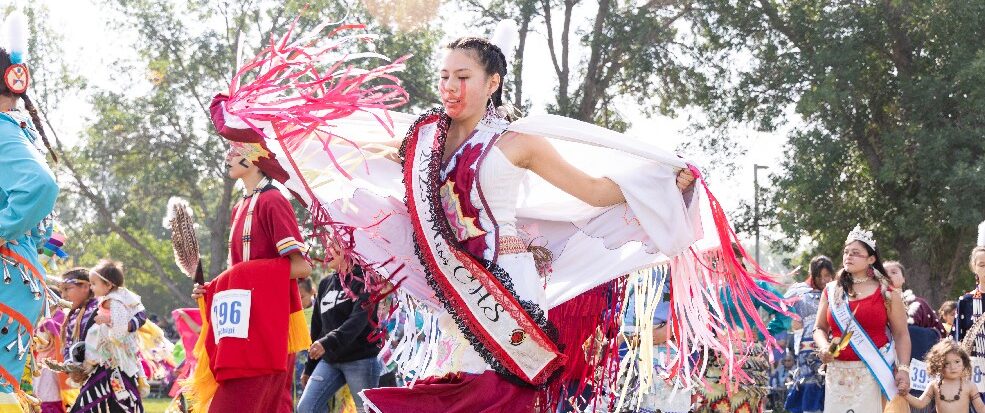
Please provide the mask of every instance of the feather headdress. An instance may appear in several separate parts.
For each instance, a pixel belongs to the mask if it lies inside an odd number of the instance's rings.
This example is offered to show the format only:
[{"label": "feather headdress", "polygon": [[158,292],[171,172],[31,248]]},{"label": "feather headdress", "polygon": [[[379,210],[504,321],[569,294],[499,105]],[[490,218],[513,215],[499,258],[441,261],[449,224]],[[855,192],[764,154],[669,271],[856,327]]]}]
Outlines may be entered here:
[{"label": "feather headdress", "polygon": [[4,26],[5,40],[2,46],[9,52],[12,64],[25,63],[28,59],[28,41],[29,33],[26,16],[19,11],[15,11],[7,17]]}]

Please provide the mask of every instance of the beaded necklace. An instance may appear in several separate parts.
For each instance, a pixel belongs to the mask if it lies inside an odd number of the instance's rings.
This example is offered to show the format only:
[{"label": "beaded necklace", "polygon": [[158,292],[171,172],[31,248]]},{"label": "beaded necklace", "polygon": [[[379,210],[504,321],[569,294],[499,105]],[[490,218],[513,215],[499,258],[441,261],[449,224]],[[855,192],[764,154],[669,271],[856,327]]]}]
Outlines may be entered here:
[{"label": "beaded necklace", "polygon": [[942,391],[942,383],[943,379],[939,379],[937,385],[937,392],[941,401],[948,402],[956,402],[960,399],[963,392],[963,384],[964,380],[959,380],[959,388],[957,393],[952,400],[945,397]]}]

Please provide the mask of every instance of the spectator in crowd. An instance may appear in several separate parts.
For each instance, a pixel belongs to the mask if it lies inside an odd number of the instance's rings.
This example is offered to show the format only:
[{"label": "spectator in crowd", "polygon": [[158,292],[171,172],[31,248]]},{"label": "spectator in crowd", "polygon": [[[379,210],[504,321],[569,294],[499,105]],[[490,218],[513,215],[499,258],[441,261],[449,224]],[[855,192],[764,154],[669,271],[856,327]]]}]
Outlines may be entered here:
[{"label": "spectator in crowd", "polygon": [[770,391],[768,408],[775,412],[780,412],[785,403],[785,396],[787,393],[787,383],[792,380],[792,375],[796,367],[796,362],[792,353],[786,352],[778,364],[774,368],[770,378],[769,385]]},{"label": "spectator in crowd", "polygon": [[[905,267],[897,261],[887,261],[884,265],[894,287],[901,290],[908,317],[908,330],[911,342],[911,358],[925,362],[925,356],[936,343],[946,334],[946,330],[936,313],[925,299],[916,296],[911,289],[905,289]],[[911,413],[930,413],[932,408],[920,408],[914,406]],[[920,396],[919,390],[911,390],[910,394],[914,396]]]},{"label": "spectator in crowd", "polygon": [[[377,311],[376,305],[369,302],[369,296],[360,280],[363,274],[359,266],[345,268],[341,251],[331,246],[333,259],[328,266],[338,271],[320,280],[311,325],[311,336],[313,343],[309,350],[309,357],[302,379],[304,390],[297,407],[298,413],[322,413],[337,391],[347,384],[353,396],[357,409],[362,410],[362,398],[357,395],[363,390],[377,388],[383,366],[377,357],[380,350],[376,343],[370,342],[369,338],[374,328],[371,318],[375,318]],[[344,279],[349,285],[343,285]]]},{"label": "spectator in crowd", "polygon": [[947,335],[953,334],[957,305],[956,301],[950,300],[944,302],[940,307],[938,311],[938,316],[945,328]]},{"label": "spectator in crowd", "polygon": [[821,364],[817,355],[813,335],[819,302],[824,288],[834,278],[834,267],[831,259],[823,255],[813,258],[810,263],[809,277],[806,281],[808,288],[796,296],[793,311],[800,319],[792,321],[795,332],[792,347],[793,354],[796,354],[796,368],[792,373],[793,379],[784,405],[785,409],[793,413],[815,413],[823,410],[824,392],[823,381],[817,373]]},{"label": "spectator in crowd", "polygon": [[[901,290],[904,302],[907,308],[908,324],[920,327],[932,329],[938,333],[938,339],[947,333],[937,314],[930,305],[924,298],[916,296],[911,289],[906,289],[906,269],[899,261],[887,261],[884,264],[894,288]],[[927,346],[927,350],[939,340],[936,339]]]},{"label": "spectator in crowd", "polygon": [[[306,325],[311,326],[311,322],[313,313],[313,298],[315,294],[311,277],[298,279],[298,287]],[[297,353],[295,360],[295,371],[294,369],[295,378],[294,382],[295,390],[294,394],[296,398],[299,398],[305,386],[300,382],[308,359],[308,350],[303,350]]]}]

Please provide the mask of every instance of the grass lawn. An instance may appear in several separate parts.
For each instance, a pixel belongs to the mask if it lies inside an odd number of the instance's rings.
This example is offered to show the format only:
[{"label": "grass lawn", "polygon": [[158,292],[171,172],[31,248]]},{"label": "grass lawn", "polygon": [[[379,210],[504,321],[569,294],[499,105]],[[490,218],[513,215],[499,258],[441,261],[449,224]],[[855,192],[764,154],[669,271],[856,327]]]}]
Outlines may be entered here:
[{"label": "grass lawn", "polygon": [[158,398],[149,398],[143,400],[143,405],[146,413],[163,413],[170,402],[170,399]]}]

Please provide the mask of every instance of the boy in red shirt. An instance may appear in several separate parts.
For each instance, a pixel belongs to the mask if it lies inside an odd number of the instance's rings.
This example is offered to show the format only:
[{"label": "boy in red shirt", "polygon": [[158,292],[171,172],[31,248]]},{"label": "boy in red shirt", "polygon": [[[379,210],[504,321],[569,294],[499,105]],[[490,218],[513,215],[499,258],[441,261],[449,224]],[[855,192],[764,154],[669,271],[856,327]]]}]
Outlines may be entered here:
[{"label": "boy in red shirt", "polygon": [[[303,242],[291,202],[272,184],[272,179],[285,180],[287,174],[274,160],[275,155],[268,151],[258,134],[254,142],[244,142],[242,136],[228,137],[220,121],[216,126],[222,136],[230,140],[232,147],[225,159],[229,177],[240,180],[245,186],[244,196],[233,208],[228,264],[230,268],[211,283],[194,288],[193,297],[205,297],[208,320],[212,328],[202,330],[203,335],[195,349],[205,346],[208,359],[199,364],[208,365],[217,387],[196,371],[193,388],[199,407],[209,406],[209,412],[292,412],[292,393],[294,358],[297,351],[307,349],[311,344],[302,310],[296,279],[309,277],[312,268],[306,257],[307,248]],[[220,114],[225,96],[220,95],[212,102],[213,115]]]}]

